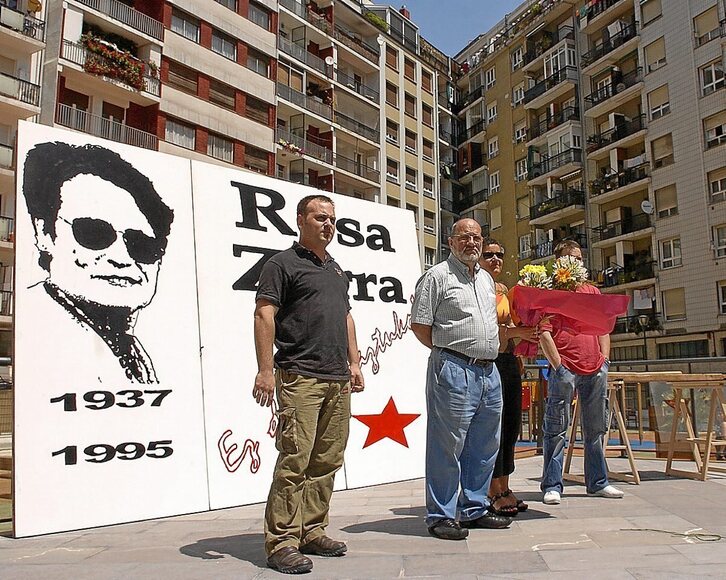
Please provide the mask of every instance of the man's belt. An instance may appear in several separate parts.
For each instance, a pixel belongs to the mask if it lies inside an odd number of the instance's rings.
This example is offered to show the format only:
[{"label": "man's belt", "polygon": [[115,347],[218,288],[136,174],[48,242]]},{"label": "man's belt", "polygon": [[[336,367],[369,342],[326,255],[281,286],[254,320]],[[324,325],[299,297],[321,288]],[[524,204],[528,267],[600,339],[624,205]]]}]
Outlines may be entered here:
[{"label": "man's belt", "polygon": [[441,350],[454,357],[470,365],[485,367],[493,363],[495,361],[492,359],[479,359],[467,356],[454,350],[447,348],[442,347]]}]

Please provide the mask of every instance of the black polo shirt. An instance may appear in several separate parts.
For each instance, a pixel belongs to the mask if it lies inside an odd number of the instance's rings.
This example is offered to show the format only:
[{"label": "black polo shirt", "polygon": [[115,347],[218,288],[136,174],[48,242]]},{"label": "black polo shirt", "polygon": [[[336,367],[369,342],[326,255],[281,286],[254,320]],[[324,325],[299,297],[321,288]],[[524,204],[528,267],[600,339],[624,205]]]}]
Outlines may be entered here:
[{"label": "black polo shirt", "polygon": [[328,255],[323,263],[316,254],[296,242],[290,249],[280,252],[266,262],[261,272],[256,299],[265,299],[279,308],[275,318],[275,343],[277,351],[274,357],[275,365],[279,368],[311,377],[333,380],[347,380],[350,375],[348,362],[347,317],[350,307],[348,297],[349,280],[338,264]]}]

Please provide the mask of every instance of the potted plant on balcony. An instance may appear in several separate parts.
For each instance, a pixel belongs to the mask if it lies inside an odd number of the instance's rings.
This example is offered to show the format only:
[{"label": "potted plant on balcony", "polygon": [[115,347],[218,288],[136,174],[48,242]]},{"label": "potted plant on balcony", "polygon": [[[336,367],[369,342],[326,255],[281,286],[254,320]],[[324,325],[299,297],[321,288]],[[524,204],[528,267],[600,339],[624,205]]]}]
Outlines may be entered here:
[{"label": "potted plant on balcony", "polygon": [[87,52],[83,66],[85,71],[89,73],[121,81],[140,91],[146,89],[146,84],[144,79],[145,63],[127,51],[122,50],[117,46],[98,37],[89,32],[81,36],[81,43]]},{"label": "potted plant on balcony", "polygon": [[389,26],[387,22],[382,18],[376,14],[371,11],[366,12],[364,17],[372,24],[384,32],[388,32]]}]

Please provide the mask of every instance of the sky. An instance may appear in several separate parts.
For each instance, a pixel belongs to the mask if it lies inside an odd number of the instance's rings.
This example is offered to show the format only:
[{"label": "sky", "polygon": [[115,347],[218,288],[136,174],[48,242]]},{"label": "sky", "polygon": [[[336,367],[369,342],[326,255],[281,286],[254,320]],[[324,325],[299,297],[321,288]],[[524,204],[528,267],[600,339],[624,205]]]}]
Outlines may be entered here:
[{"label": "sky", "polygon": [[398,9],[404,4],[411,13],[411,18],[419,27],[420,33],[429,41],[449,56],[453,56],[480,34],[488,30],[503,18],[505,14],[512,12],[524,0],[374,0],[378,4],[388,4]]}]

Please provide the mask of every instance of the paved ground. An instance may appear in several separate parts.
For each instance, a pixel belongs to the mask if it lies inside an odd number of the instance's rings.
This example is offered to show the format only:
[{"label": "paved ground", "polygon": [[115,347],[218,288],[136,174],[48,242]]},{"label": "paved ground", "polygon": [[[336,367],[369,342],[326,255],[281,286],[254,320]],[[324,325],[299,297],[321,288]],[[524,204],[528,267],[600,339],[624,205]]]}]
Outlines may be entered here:
[{"label": "paved ground", "polygon": [[[546,506],[541,503],[537,479],[541,469],[541,458],[519,460],[512,487],[530,502],[530,511],[520,515],[509,530],[473,530],[465,542],[446,542],[429,537],[423,522],[423,481],[418,480],[336,493],[332,503],[330,535],[348,541],[349,556],[333,559],[315,558],[315,569],[304,578],[499,578],[616,579],[726,578],[726,541],[704,542],[648,531],[624,531],[633,528],[654,528],[679,532],[700,529],[726,535],[726,478],[714,478],[706,482],[664,478],[662,461],[638,461],[644,481],[640,486],[622,485],[627,494],[621,501],[587,497],[583,486],[568,486],[560,506]],[[4,579],[174,579],[207,579],[286,578],[265,567],[261,529],[263,505],[253,506],[21,540],[0,537],[0,576]],[[623,460],[609,460],[611,468],[625,469]]]}]

